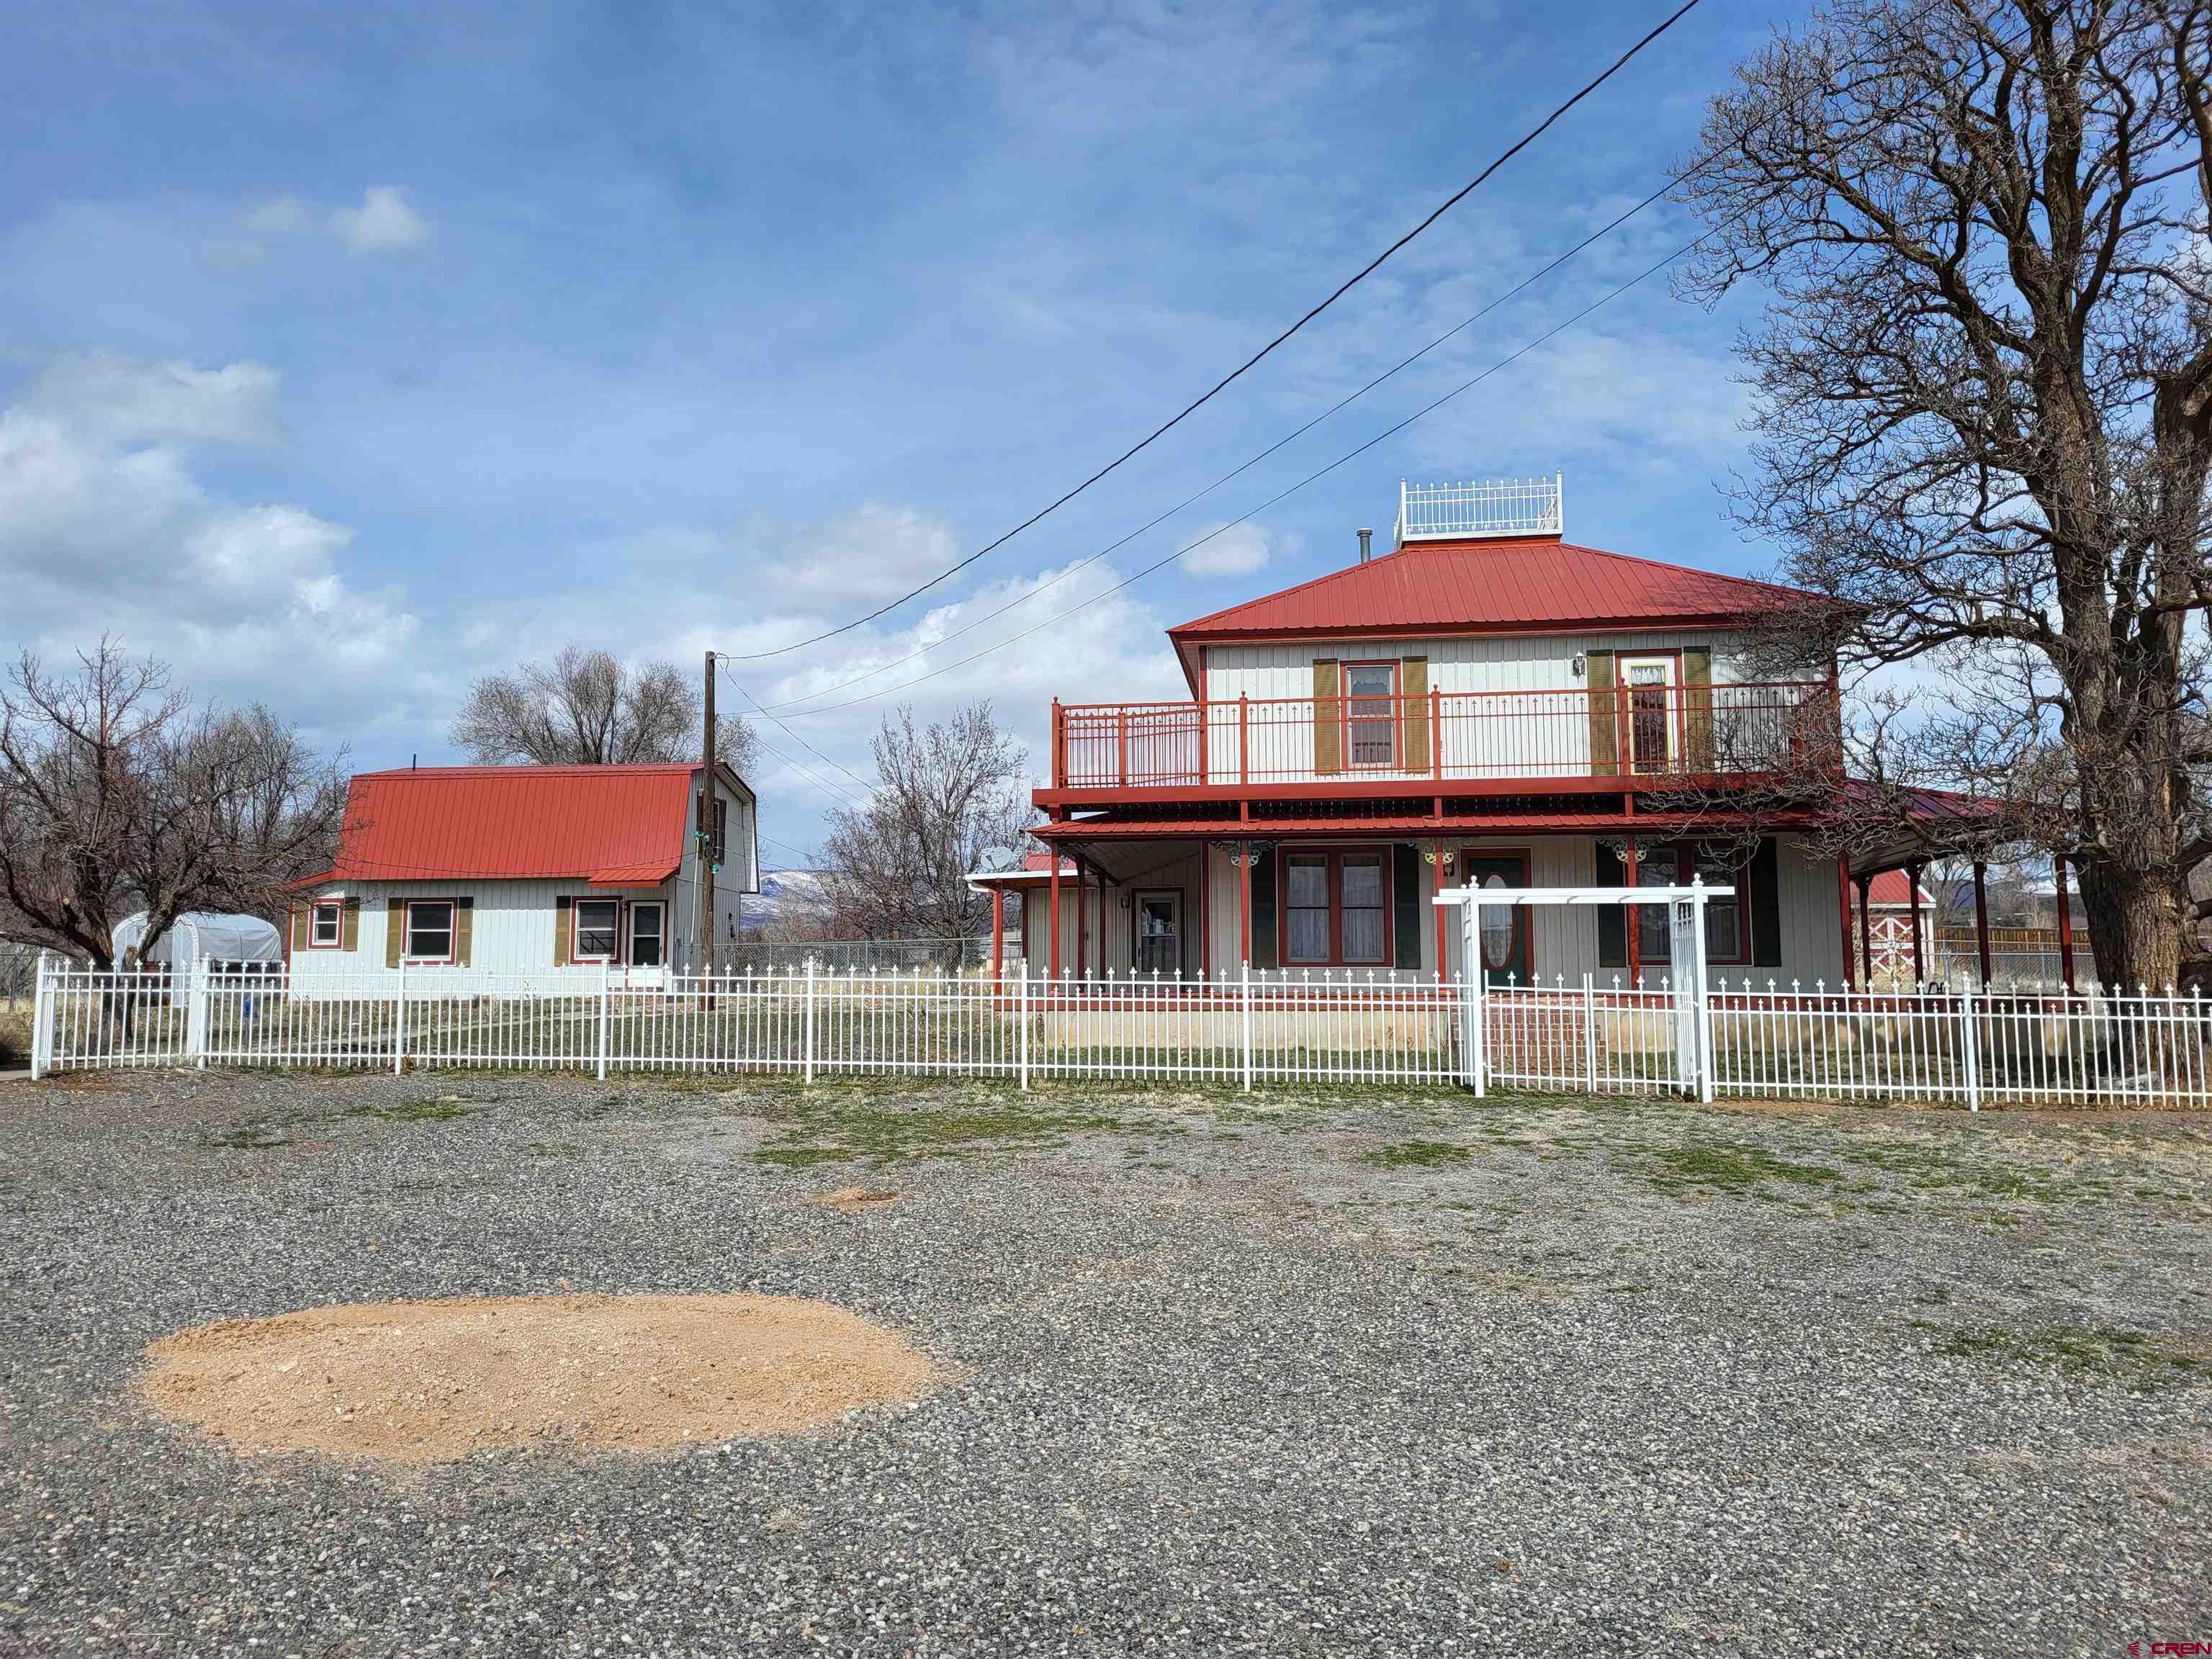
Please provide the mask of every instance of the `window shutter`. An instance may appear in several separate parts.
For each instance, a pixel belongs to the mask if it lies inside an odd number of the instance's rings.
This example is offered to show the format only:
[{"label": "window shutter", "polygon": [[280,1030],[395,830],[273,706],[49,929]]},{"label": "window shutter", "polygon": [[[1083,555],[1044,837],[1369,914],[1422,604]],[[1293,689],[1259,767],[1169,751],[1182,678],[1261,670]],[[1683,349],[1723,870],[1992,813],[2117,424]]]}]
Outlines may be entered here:
[{"label": "window shutter", "polygon": [[1711,654],[1709,647],[1685,647],[1682,653],[1682,676],[1684,683],[1686,770],[1708,771],[1714,769],[1713,738],[1714,734],[1711,683]]},{"label": "window shutter", "polygon": [[360,906],[362,902],[358,897],[349,897],[343,901],[341,944],[343,950],[351,953],[358,949]]},{"label": "window shutter", "polygon": [[[1589,699],[1589,731],[1591,775],[1611,775],[1618,773],[1617,724],[1615,684],[1615,653],[1608,650],[1586,653],[1586,663]],[[1625,943],[1621,965],[1626,964]]]},{"label": "window shutter", "polygon": [[1778,845],[1773,837],[1761,838],[1747,865],[1745,872],[1750,910],[1753,966],[1775,968],[1783,966],[1780,916]]},{"label": "window shutter", "polygon": [[555,900],[556,939],[554,942],[553,963],[556,967],[568,966],[571,961],[572,921],[573,898],[561,896]]},{"label": "window shutter", "polygon": [[457,965],[465,968],[471,964],[473,904],[472,898],[463,897],[455,902],[454,935],[454,959]]},{"label": "window shutter", "polygon": [[406,902],[404,897],[394,896],[386,900],[386,967],[397,969],[401,964],[406,927]]},{"label": "window shutter", "polygon": [[304,906],[294,905],[289,913],[289,928],[291,949],[295,953],[310,949],[310,925],[313,906],[311,902]]},{"label": "window shutter", "polygon": [[[1616,905],[1597,906],[1598,935],[1598,964],[1600,968],[1626,969],[1627,963],[1626,908]],[[1601,842],[1595,847],[1594,884],[1601,886],[1620,886],[1626,884],[1623,860]]]},{"label": "window shutter", "polygon": [[1252,875],[1252,965],[1255,969],[1279,966],[1275,849],[1255,850]]},{"label": "window shutter", "polygon": [[1342,738],[1340,696],[1340,664],[1336,659],[1317,659],[1313,665],[1313,683],[1315,772],[1325,775],[1342,772],[1341,741]]},{"label": "window shutter", "polygon": [[1428,659],[1425,655],[1401,659],[1400,680],[1403,695],[1404,767],[1408,771],[1427,771],[1431,768],[1429,705]]},{"label": "window shutter", "polygon": [[1402,842],[1393,845],[1392,885],[1395,966],[1399,969],[1417,970],[1420,968],[1422,896],[1420,888],[1420,861],[1416,847]]}]

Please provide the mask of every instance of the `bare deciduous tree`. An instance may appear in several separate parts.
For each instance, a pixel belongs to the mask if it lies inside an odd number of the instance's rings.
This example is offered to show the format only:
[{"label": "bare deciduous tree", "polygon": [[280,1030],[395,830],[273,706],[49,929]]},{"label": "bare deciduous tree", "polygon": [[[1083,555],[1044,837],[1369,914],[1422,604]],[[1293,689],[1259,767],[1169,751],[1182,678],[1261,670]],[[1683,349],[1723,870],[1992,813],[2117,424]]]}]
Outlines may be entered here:
[{"label": "bare deciduous tree", "polygon": [[1804,620],[1826,635],[1799,641],[1800,655],[1820,660],[1832,645],[1853,675],[1911,665],[1917,719],[1894,709],[1860,730],[1860,747],[1888,754],[1863,802],[1907,820],[1914,787],[1945,782],[1998,804],[1976,832],[2018,831],[2076,857],[2095,957],[2106,977],[2164,984],[2175,979],[2195,869],[2212,854],[2204,787],[2212,745],[2204,715],[2208,465],[2212,466],[2212,270],[2204,226],[2212,191],[2212,6],[2204,0],[1832,0],[1802,32],[1784,35],[1738,68],[1738,87],[1712,100],[1699,163],[1681,188],[1711,227],[1686,288],[1709,302],[1749,282],[1772,291],[1766,321],[1741,344],[1758,398],[1756,471],[1735,498],[1742,521],[1781,540],[1787,578],[1848,604]]},{"label": "bare deciduous tree", "polygon": [[328,865],[346,801],[345,778],[337,763],[320,760],[265,709],[196,708],[157,661],[135,661],[105,639],[71,676],[54,676],[27,652],[0,689],[0,936],[84,957],[100,969],[114,967],[113,927],[135,909],[149,913],[143,941],[149,945],[190,910],[280,912],[287,884]]},{"label": "bare deciduous tree", "polygon": [[[477,764],[610,764],[695,762],[701,758],[702,707],[700,690],[673,663],[651,662],[626,666],[609,652],[570,644],[549,664],[535,663],[478,680],[449,731],[450,739]],[[753,764],[757,735],[744,720],[723,716],[716,720],[717,759],[742,773]]]},{"label": "bare deciduous tree", "polygon": [[969,888],[967,878],[992,849],[1022,847],[1030,813],[1020,787],[1027,774],[1027,754],[997,723],[988,699],[965,707],[948,720],[918,731],[910,705],[884,720],[872,744],[879,785],[866,809],[835,811],[823,848],[837,931],[848,938],[966,938],[983,925],[987,902]]}]

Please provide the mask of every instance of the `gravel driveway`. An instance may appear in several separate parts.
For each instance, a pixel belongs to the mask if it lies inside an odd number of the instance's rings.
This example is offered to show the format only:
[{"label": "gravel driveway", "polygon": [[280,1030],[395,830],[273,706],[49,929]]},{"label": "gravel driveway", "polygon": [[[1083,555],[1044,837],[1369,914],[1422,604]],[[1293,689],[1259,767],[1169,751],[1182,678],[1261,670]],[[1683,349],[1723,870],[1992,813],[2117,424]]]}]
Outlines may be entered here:
[{"label": "gravel driveway", "polygon": [[[2211,1123],[2203,1118],[1709,1109],[1650,1103],[1174,1092],[714,1079],[698,1085],[501,1076],[333,1078],[160,1073],[0,1089],[0,1651],[218,1653],[1642,1653],[2125,1654],[2130,1642],[2212,1640]],[[134,1385],[144,1344],[183,1325],[331,1302],[550,1291],[760,1291],[824,1297],[902,1330],[950,1376],[941,1393],[808,1438],[702,1446],[658,1458],[546,1449],[409,1470],[236,1456],[141,1406]],[[801,1200],[854,1182],[902,1194],[890,1206],[850,1215]]]}]

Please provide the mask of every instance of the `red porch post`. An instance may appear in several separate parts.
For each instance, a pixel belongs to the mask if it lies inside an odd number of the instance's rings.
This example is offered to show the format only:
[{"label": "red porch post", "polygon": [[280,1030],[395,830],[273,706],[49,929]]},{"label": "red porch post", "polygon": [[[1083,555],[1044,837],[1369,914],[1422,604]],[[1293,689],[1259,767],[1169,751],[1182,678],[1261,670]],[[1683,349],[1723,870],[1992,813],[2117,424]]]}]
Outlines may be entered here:
[{"label": "red porch post", "polygon": [[[1435,977],[1440,984],[1448,975],[1448,925],[1446,913],[1443,906],[1432,903],[1431,908],[1435,914],[1436,956],[1435,962]],[[1434,891],[1439,893],[1443,890],[1447,876],[1448,859],[1445,842],[1439,839],[1432,843],[1435,872]]]},{"label": "red porch post", "polygon": [[1872,873],[1858,877],[1856,883],[1863,988],[1869,992],[1874,989],[1872,956],[1870,896]]},{"label": "red porch post", "polygon": [[1252,953],[1252,903],[1251,884],[1252,851],[1250,840],[1245,839],[1237,843],[1240,870],[1240,963],[1249,965]]},{"label": "red porch post", "polygon": [[[1626,907],[1626,914],[1625,927],[1630,990],[1638,989],[1642,964],[1640,930],[1640,905],[1632,902]],[[1637,841],[1632,836],[1625,840],[1623,861],[1626,885],[1632,889],[1639,887]]]},{"label": "red porch post", "polygon": [[[1853,988],[1853,965],[1852,890],[1847,857],[1839,854],[1837,866],[1844,986],[1847,991]],[[1863,985],[1859,988],[1871,988]]]},{"label": "red porch post", "polygon": [[2063,976],[2067,992],[2073,993],[2076,988],[2074,944],[2067,877],[2067,859],[2063,854],[2054,856],[2054,866],[2057,925]]},{"label": "red porch post", "polygon": [[1992,955],[1987,910],[1985,884],[1985,862],[1976,860],[1973,867],[1978,967],[1982,984],[1985,989],[1993,977]]},{"label": "red porch post", "polygon": [[1921,882],[1924,864],[1912,863],[1905,866],[1910,885],[1909,900],[1909,917],[1911,932],[1911,949],[1915,988],[1918,988],[1925,981],[1922,938]]},{"label": "red porch post", "polygon": [[994,884],[992,911],[994,929],[992,945],[992,972],[994,987],[1003,985],[1004,905],[1005,889],[1002,885]]},{"label": "red porch post", "polygon": [[1077,914],[1077,952],[1076,975],[1079,980],[1085,978],[1089,972],[1088,945],[1088,912],[1086,896],[1088,880],[1084,862],[1078,855],[1074,860],[1076,877],[1075,900]]},{"label": "red porch post", "polygon": [[1048,853],[1049,862],[1049,976],[1056,981],[1060,977],[1061,970],[1061,893],[1060,868],[1061,856],[1056,843],[1048,846]]}]

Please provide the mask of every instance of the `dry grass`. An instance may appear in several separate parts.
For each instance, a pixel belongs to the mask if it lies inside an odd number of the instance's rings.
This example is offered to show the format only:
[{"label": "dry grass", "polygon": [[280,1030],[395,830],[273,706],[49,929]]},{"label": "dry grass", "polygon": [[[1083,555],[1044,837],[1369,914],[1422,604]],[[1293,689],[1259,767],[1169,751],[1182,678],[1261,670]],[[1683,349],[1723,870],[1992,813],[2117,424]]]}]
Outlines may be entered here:
[{"label": "dry grass", "polygon": [[32,1001],[27,998],[0,998],[0,1070],[24,1067],[29,1064]]}]

